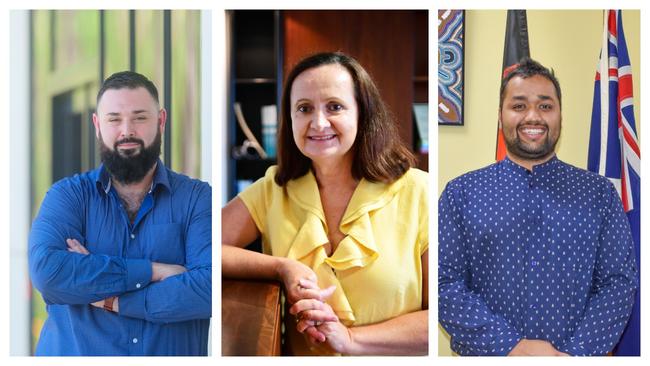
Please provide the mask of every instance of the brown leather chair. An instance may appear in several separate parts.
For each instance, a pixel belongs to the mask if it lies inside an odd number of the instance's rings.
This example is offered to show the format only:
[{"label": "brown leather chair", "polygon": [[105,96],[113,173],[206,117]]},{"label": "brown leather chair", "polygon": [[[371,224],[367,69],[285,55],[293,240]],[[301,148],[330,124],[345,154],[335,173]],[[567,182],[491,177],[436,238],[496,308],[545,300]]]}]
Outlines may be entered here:
[{"label": "brown leather chair", "polygon": [[281,351],[281,286],[278,282],[222,279],[222,356],[269,356],[280,355]]}]

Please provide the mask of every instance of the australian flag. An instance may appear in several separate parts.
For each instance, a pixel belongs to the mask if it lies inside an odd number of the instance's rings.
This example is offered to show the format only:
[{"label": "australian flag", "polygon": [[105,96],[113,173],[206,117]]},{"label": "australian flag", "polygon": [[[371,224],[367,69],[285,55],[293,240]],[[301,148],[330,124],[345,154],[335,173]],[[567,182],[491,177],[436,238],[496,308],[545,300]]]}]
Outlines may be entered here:
[{"label": "australian flag", "polygon": [[[610,179],[617,189],[628,217],[634,240],[637,265],[640,271],[640,153],[634,117],[632,72],[623,29],[621,10],[609,10],[605,12],[601,52],[596,74],[591,125],[588,159],[588,169]],[[640,356],[640,291],[637,291],[632,315],[619,343],[614,350],[615,355]]]}]

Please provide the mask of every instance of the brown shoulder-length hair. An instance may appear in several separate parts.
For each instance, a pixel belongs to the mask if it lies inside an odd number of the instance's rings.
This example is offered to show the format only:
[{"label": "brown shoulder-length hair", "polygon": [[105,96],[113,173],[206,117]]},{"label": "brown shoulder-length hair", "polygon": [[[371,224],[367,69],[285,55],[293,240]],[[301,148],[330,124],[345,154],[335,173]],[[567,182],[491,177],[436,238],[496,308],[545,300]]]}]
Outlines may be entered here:
[{"label": "brown shoulder-length hair", "polygon": [[398,179],[411,167],[415,165],[415,158],[399,137],[394,119],[380,95],[378,89],[370,76],[355,59],[340,52],[327,52],[312,55],[300,61],[288,74],[283,90],[278,138],[278,167],[275,177],[275,182],[282,187],[289,181],[305,175],[311,167],[311,160],[300,152],[293,138],[291,114],[291,91],[293,83],[298,75],[309,69],[325,65],[336,64],[343,66],[351,75],[355,90],[355,97],[358,107],[358,125],[356,138],[353,147],[352,175],[356,179],[364,178],[370,181],[390,183]]}]

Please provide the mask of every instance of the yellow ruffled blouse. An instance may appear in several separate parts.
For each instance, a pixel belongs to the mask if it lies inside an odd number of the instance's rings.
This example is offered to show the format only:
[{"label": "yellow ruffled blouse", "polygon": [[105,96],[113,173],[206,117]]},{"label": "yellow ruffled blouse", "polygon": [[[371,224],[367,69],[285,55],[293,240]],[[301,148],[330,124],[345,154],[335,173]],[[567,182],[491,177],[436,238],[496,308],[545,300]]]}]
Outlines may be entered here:
[{"label": "yellow ruffled blouse", "polygon": [[399,179],[391,184],[375,183],[362,179],[355,190],[340,223],[340,231],[346,236],[340,242],[331,256],[327,256],[324,245],[328,243],[328,229],[315,177],[311,171],[302,177],[291,181],[284,188],[273,182],[277,167],[270,167],[264,176],[239,194],[262,235],[263,250],[267,254],[295,259],[312,268],[318,277],[319,287],[324,288],[335,285],[337,289],[327,302],[346,326],[355,326],[376,323],[421,309],[422,299],[422,275],[421,256],[428,248],[428,216],[427,173],[417,169],[410,169]]}]

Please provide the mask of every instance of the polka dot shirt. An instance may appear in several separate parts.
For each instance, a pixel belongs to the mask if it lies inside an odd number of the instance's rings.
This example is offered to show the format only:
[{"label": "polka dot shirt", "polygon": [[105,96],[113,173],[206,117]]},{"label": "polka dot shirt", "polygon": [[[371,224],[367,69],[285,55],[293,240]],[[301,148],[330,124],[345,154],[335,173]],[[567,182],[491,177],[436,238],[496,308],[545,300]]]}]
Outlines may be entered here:
[{"label": "polka dot shirt", "polygon": [[550,341],[557,350],[574,355],[602,355],[612,350],[620,337],[631,312],[638,283],[631,233],[618,194],[612,184],[605,178],[567,164],[555,157],[530,171],[507,159],[454,179],[449,183],[439,199],[439,322],[451,336],[451,348],[460,355],[506,355],[523,338]]}]

